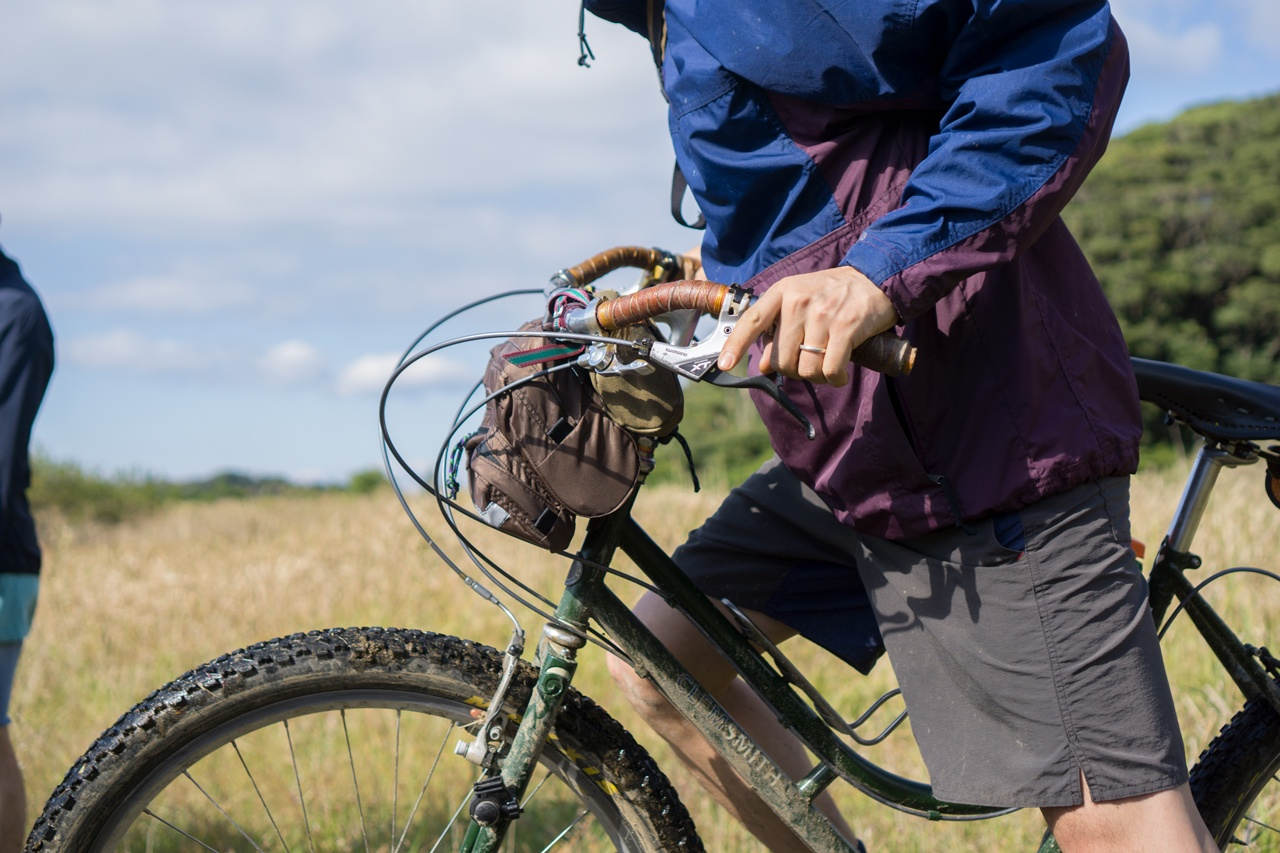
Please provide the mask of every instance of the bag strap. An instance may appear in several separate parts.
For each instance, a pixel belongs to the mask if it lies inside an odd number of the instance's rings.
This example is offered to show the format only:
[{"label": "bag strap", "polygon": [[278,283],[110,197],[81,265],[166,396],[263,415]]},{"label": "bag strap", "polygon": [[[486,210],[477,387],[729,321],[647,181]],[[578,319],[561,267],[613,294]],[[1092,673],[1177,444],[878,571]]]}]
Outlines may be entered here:
[{"label": "bag strap", "polygon": [[[650,43],[652,56],[661,81],[666,42],[665,0],[646,0],[646,12],[647,36]],[[665,89],[661,90],[665,99]]]},{"label": "bag strap", "polygon": [[705,217],[700,210],[696,219],[692,224],[686,221],[683,214],[683,203],[685,194],[688,189],[687,180],[683,174],[677,160],[674,164],[671,188],[671,214],[676,222],[681,225],[696,230],[703,230],[707,227]]}]

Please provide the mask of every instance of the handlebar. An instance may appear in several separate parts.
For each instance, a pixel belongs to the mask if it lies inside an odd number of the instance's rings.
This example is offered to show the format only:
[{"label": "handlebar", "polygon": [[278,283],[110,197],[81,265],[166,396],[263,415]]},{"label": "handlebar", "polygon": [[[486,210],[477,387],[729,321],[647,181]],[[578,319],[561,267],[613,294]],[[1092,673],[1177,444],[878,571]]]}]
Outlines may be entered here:
[{"label": "handlebar", "polygon": [[[720,313],[726,299],[748,295],[727,285],[703,281],[676,281],[653,286],[622,297],[596,302],[569,314],[569,325],[583,331],[606,332],[642,322],[675,310],[693,309],[716,316]],[[913,369],[917,350],[908,341],[885,331],[866,341],[850,354],[853,362],[891,376],[905,375]]]},{"label": "handlebar", "polygon": [[[783,391],[780,383],[765,375],[739,377],[720,372],[715,365],[724,344],[754,296],[741,288],[701,280],[671,280],[680,275],[690,275],[690,259],[660,250],[625,246],[604,251],[574,267],[556,272],[548,285],[545,327],[581,334],[598,335],[689,309],[716,317],[716,325],[707,336],[688,346],[662,341],[636,341],[636,350],[644,359],[686,377],[719,385],[757,389],[774,399],[801,424],[810,440],[816,436],[815,427]],[[913,368],[917,350],[906,340],[885,331],[865,342],[850,354],[853,362],[893,377],[906,374]],[[591,297],[582,290],[600,277],[626,265],[647,270],[649,286],[624,296],[613,298]]]},{"label": "handlebar", "polygon": [[635,246],[620,246],[603,251],[575,266],[559,271],[552,277],[551,284],[555,286],[581,287],[589,284],[611,272],[626,267],[648,270],[662,270],[665,274],[656,280],[665,281],[680,271],[680,259],[672,253],[660,249]]}]

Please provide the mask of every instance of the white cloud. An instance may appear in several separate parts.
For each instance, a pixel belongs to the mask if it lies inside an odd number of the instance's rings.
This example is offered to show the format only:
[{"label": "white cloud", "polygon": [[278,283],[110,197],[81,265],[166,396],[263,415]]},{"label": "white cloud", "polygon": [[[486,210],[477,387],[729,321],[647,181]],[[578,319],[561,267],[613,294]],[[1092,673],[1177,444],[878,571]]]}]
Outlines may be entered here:
[{"label": "white cloud", "polygon": [[127,280],[108,284],[90,291],[84,298],[85,304],[93,308],[121,309],[156,314],[199,314],[220,309],[246,306],[255,301],[252,292],[242,283],[199,281],[180,276],[144,275]]},{"label": "white cloud", "polygon": [[324,361],[318,350],[306,342],[294,339],[282,342],[272,347],[258,362],[260,370],[271,381],[287,384],[308,381],[316,378],[324,372]]},{"label": "white cloud", "polygon": [[1206,72],[1219,62],[1223,53],[1224,36],[1221,28],[1217,24],[1201,23],[1172,31],[1140,18],[1131,19],[1119,18],[1129,43],[1133,66],[1142,69],[1145,73],[1162,72],[1189,76]]},{"label": "white cloud", "polygon": [[[590,31],[600,59],[589,72],[576,67],[576,3],[481,0],[466,5],[377,3],[357,14],[340,0],[283,6],[235,0],[211,6],[123,0],[104,7],[95,0],[27,5],[0,37],[0,101],[7,119],[0,127],[0,180],[6,187],[6,203],[29,217],[136,227],[142,223],[163,233],[203,224],[223,228],[285,223],[417,232],[433,226],[423,209],[459,197],[543,189],[556,184],[604,185],[664,144],[663,108],[642,39],[598,21]],[[583,132],[581,116],[590,116],[595,130]]]},{"label": "white cloud", "polygon": [[[365,354],[346,365],[337,375],[336,388],[341,395],[380,393],[394,370],[399,358],[398,353]],[[396,387],[419,387],[455,383],[469,376],[467,369],[462,365],[439,356],[434,355],[418,360],[398,378]]]},{"label": "white cloud", "polygon": [[149,373],[190,372],[207,368],[217,359],[213,355],[199,352],[187,343],[167,338],[160,339],[148,338],[129,330],[115,330],[107,333],[72,340],[62,347],[63,352],[70,363],[96,368],[121,368]]}]

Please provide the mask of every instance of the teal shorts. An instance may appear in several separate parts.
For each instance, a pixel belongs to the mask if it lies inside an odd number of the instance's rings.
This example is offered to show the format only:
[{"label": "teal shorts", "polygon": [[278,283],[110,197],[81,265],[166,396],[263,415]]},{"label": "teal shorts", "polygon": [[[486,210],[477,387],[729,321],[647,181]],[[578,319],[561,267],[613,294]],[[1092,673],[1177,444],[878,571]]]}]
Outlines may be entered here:
[{"label": "teal shorts", "polygon": [[26,637],[30,629],[36,605],[39,585],[39,576],[35,574],[17,573],[0,573],[0,643],[19,643]]},{"label": "teal shorts", "polygon": [[30,630],[38,593],[39,576],[35,574],[15,573],[0,573],[0,726],[7,726],[10,722],[8,711],[12,688],[23,640]]}]

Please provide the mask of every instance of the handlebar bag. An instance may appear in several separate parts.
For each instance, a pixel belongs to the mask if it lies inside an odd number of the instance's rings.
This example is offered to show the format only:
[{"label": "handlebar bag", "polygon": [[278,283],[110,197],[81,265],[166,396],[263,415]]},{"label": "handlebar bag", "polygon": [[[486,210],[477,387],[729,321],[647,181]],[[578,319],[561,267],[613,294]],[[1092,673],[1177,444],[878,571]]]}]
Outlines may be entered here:
[{"label": "handlebar bag", "polygon": [[[492,398],[486,405],[481,427],[466,443],[470,491],[475,504],[486,523],[550,550],[564,550],[575,530],[575,516],[597,517],[617,510],[636,492],[641,463],[635,437],[609,417],[597,392],[576,367],[563,368],[562,363],[526,363],[524,356],[547,345],[545,337],[513,337],[493,349],[482,382]],[[530,321],[521,330],[541,330],[541,321]]]}]

